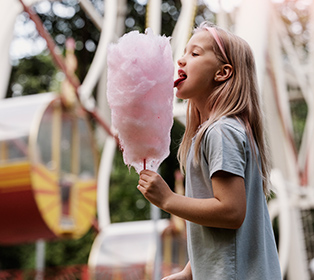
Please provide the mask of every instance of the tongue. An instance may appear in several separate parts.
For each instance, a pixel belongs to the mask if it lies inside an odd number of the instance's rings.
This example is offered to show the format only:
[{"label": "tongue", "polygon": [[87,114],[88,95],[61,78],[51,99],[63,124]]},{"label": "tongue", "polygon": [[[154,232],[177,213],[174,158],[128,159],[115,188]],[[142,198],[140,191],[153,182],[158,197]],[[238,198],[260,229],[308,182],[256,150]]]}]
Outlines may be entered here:
[{"label": "tongue", "polygon": [[174,82],[174,87],[177,87],[179,84],[180,83],[187,78],[185,76],[181,76],[183,77],[180,77],[176,80]]}]

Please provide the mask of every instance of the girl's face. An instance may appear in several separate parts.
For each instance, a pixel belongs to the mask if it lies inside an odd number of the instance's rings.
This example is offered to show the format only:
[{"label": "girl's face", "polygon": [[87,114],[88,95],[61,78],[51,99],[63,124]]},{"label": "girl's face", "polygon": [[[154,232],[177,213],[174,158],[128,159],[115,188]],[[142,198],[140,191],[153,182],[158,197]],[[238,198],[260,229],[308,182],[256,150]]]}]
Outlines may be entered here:
[{"label": "girl's face", "polygon": [[213,50],[214,39],[207,30],[202,30],[193,35],[186,46],[186,48],[183,57],[178,60],[179,69],[178,74],[182,79],[176,86],[178,90],[177,91],[176,96],[181,99],[192,99],[197,103],[202,102],[199,104],[205,103],[209,94],[215,86],[214,77],[219,68],[219,62]]}]

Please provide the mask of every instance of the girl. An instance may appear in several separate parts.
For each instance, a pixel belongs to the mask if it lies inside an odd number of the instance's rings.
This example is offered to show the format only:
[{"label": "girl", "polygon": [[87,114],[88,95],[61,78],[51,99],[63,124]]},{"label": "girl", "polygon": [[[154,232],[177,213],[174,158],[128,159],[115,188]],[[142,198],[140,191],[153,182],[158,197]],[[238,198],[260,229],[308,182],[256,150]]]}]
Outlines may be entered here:
[{"label": "girl", "polygon": [[268,182],[268,159],[264,137],[262,116],[256,79],[254,58],[248,44],[240,38],[218,27],[208,23],[203,23],[195,31],[187,45],[183,57],[178,61],[179,69],[179,78],[175,83],[178,98],[188,99],[186,130],[178,152],[178,158],[186,176],[186,196],[181,196],[174,193],[157,173],[144,169],[140,174],[138,188],[149,201],[164,210],[187,220],[187,233],[189,262],[182,272],[164,278],[164,280],[176,280],[185,279],[204,280],[208,279],[219,280],[281,280],[279,261],[265,196],[269,195]]}]

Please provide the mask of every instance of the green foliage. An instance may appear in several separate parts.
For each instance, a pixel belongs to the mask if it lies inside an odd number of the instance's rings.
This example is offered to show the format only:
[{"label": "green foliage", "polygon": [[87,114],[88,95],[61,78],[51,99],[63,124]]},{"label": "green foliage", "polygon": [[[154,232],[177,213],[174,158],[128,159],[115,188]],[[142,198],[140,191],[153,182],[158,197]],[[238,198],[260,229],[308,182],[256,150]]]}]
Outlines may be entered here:
[{"label": "green foliage", "polygon": [[79,239],[69,240],[66,239],[62,240],[51,241],[46,243],[46,267],[59,266],[71,265],[80,264],[86,264],[90,253],[91,247],[96,236],[96,232],[94,228],[91,228],[84,236]]},{"label": "green foliage", "polygon": [[[143,33],[146,27],[146,15],[147,5],[141,5],[138,1],[134,0],[128,0],[128,7],[127,16],[125,21],[126,29],[126,33],[134,30],[138,30]],[[177,0],[163,0],[161,5],[162,19],[161,33],[167,36],[171,36],[174,27],[180,13],[181,5],[181,1]]]},{"label": "green foliage", "polygon": [[290,107],[294,132],[294,138],[296,145],[297,149],[301,148],[300,147],[304,129],[305,125],[305,122],[307,115],[308,110],[306,102],[302,99],[303,100],[299,99],[300,100],[295,100],[290,102]]},{"label": "green foliage", "polygon": [[109,196],[110,206],[111,222],[121,222],[139,220],[144,220],[149,219],[149,211],[150,207],[149,204],[139,191],[137,190],[137,186],[139,177],[133,168],[129,168],[125,165],[123,161],[121,152],[117,151],[115,157],[113,164],[111,178]]},{"label": "green foliage", "polygon": [[181,5],[181,1],[175,1],[173,0],[167,1],[163,0],[162,3],[161,7],[162,13],[162,31],[161,33],[166,35],[167,36],[171,36],[172,33],[177,20],[180,14]]},{"label": "green foliage", "polygon": [[46,53],[30,58],[24,58],[20,60],[17,64],[12,67],[12,71],[9,89],[8,87],[7,97],[36,94],[43,92],[47,92],[57,90],[57,84],[56,75],[58,71],[52,60],[51,56]]},{"label": "green foliage", "polygon": [[125,21],[125,27],[126,27],[125,31],[126,33],[134,30],[138,30],[142,33],[145,29],[146,10],[146,6],[144,5],[139,4],[137,1],[133,0],[128,0],[127,3],[127,15]]},{"label": "green foliage", "polygon": [[[45,246],[46,246],[45,253],[45,267],[62,266],[81,264],[86,264],[88,260],[92,244],[96,236],[96,232],[94,228],[91,228],[82,238],[73,240],[67,239],[50,241],[46,241]],[[10,246],[0,246],[0,270],[15,269],[35,269],[35,250],[36,252],[35,243],[28,243],[26,244],[21,244]]]},{"label": "green foliage", "polygon": [[170,150],[170,154],[164,161],[161,165],[159,171],[161,175],[173,191],[174,187],[175,181],[174,175],[175,171],[179,169],[179,163],[177,159],[177,152],[185,129],[183,125],[179,122],[175,120],[173,126],[171,130],[171,139]]},{"label": "green foliage", "polygon": [[0,246],[0,270],[9,269],[25,269],[34,268],[35,264],[35,244],[31,243],[30,244],[26,244],[6,246]]}]

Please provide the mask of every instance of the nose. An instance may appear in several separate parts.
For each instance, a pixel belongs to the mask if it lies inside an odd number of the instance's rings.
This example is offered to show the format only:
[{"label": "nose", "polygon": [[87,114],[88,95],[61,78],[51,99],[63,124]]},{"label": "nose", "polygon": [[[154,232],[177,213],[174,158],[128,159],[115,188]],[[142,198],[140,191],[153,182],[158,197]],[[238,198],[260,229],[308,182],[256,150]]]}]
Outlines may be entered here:
[{"label": "nose", "polygon": [[177,62],[180,67],[183,67],[186,63],[183,56],[182,58],[181,56],[180,60],[179,58]]}]

